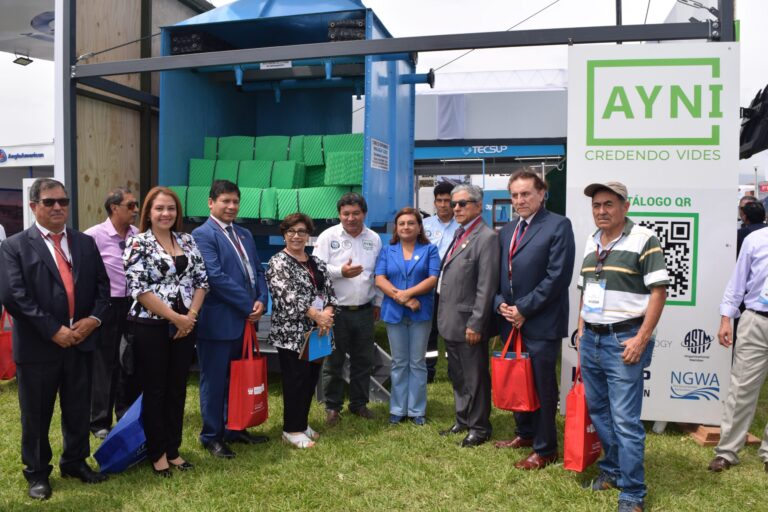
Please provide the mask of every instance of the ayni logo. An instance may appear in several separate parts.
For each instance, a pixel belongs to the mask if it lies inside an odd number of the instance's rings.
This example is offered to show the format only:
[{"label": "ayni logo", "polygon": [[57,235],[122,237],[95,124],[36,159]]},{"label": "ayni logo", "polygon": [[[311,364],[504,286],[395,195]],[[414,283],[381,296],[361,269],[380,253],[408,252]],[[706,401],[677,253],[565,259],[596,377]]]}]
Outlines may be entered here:
[{"label": "ayni logo", "polygon": [[671,374],[670,398],[674,399],[695,400],[719,400],[720,385],[717,373],[683,371],[672,371]]},{"label": "ayni logo", "polygon": [[666,59],[587,60],[587,146],[715,146],[719,144],[722,118],[721,101],[723,85],[720,75],[720,58],[672,58]]}]

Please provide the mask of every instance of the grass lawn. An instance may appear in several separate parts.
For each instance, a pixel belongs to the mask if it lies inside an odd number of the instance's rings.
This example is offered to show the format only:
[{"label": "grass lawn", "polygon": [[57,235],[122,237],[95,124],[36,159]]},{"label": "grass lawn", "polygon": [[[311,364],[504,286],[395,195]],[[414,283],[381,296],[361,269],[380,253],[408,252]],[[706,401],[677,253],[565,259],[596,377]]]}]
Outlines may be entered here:
[{"label": "grass lawn", "polygon": [[[88,486],[72,479],[62,480],[56,467],[52,475],[53,498],[38,504],[26,497],[26,484],[21,473],[19,416],[16,381],[0,382],[0,511],[30,510],[115,511],[286,511],[441,510],[615,511],[618,491],[594,493],[581,489],[581,481],[596,474],[594,466],[583,476],[563,470],[561,463],[533,473],[514,470],[513,463],[528,453],[524,450],[497,450],[490,443],[471,450],[457,447],[458,437],[439,437],[438,431],[451,425],[453,416],[452,394],[444,362],[441,358],[437,381],[428,388],[428,425],[421,428],[411,424],[387,425],[388,404],[372,404],[378,419],[370,422],[345,413],[337,428],[324,429],[322,404],[314,404],[309,422],[324,435],[314,450],[294,450],[281,442],[282,400],[279,375],[270,376],[270,420],[252,431],[270,436],[270,444],[255,446],[233,445],[238,456],[233,460],[212,459],[196,440],[201,425],[196,374],[189,379],[182,454],[197,466],[189,473],[176,472],[170,480],[154,476],[146,462],[100,485]],[[648,434],[646,457],[646,472],[649,491],[647,511],[768,511],[768,478],[753,446],[744,450],[742,464],[718,476],[705,470],[712,454],[671,425],[664,435]],[[512,413],[493,411],[494,439],[506,439],[514,434]],[[759,435],[768,419],[766,386],[751,431]],[[55,465],[62,448],[58,412],[51,429]]]}]

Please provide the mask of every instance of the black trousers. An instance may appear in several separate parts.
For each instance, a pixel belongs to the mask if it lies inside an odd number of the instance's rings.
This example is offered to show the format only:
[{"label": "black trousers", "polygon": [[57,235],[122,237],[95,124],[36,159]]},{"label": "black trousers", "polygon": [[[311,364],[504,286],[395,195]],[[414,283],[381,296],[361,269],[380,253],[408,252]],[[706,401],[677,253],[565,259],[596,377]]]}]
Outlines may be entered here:
[{"label": "black trousers", "polygon": [[100,343],[93,356],[93,367],[91,397],[90,429],[93,433],[103,429],[110,429],[112,425],[112,413],[114,408],[118,421],[141,393],[136,380],[132,375],[126,375],[119,363],[119,353],[120,343],[128,325],[127,316],[132,302],[132,298],[120,298],[111,298],[109,315],[105,320],[100,330]]},{"label": "black trousers", "polygon": [[488,340],[485,339],[474,345],[470,345],[464,340],[459,341],[445,340],[448,359],[448,374],[453,386],[456,414],[456,424],[469,430],[469,433],[486,438],[490,437],[492,430],[490,421],[491,401],[491,386],[489,368]]},{"label": "black trousers", "polygon": [[50,462],[52,458],[52,452],[49,440],[49,430],[57,394],[60,400],[63,451],[59,463],[61,467],[83,462],[90,455],[89,436],[89,424],[90,382],[92,353],[79,351],[75,348],[69,348],[63,351],[63,356],[59,361],[46,363],[29,363],[17,364],[18,395],[21,414],[22,440],[21,452],[25,478],[30,481],[48,477],[52,469]]},{"label": "black trousers", "polygon": [[181,444],[187,380],[189,369],[194,357],[196,330],[183,339],[171,340],[167,323],[157,324],[146,324],[133,322],[135,336],[134,343],[135,369],[138,375],[144,395],[142,408],[143,422],[147,443],[147,449],[149,461],[156,462],[165,454],[169,460],[177,458]]},{"label": "black trousers", "polygon": [[556,418],[558,399],[558,391],[556,366],[561,347],[560,340],[542,340],[523,337],[525,349],[529,354],[533,369],[535,387],[540,403],[540,408],[536,411],[529,413],[514,413],[516,425],[516,435],[522,438],[533,440],[533,450],[538,454],[545,457],[558,453],[557,441]]},{"label": "black trousers", "polygon": [[308,426],[308,417],[314,394],[322,366],[322,364],[300,360],[297,352],[288,349],[278,348],[278,352],[283,382],[283,404],[284,408],[283,421],[283,432],[304,432]]}]

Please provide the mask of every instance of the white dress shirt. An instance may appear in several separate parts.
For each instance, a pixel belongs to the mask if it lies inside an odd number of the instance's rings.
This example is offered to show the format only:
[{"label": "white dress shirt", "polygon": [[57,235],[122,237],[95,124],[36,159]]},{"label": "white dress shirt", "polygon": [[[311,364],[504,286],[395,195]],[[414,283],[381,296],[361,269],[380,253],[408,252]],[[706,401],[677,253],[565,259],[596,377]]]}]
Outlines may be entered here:
[{"label": "white dress shirt", "polygon": [[[322,260],[327,264],[329,274],[332,280],[334,289],[339,305],[346,306],[359,306],[372,302],[377,306],[381,305],[383,294],[374,284],[374,273],[376,261],[382,246],[381,239],[378,234],[364,226],[362,231],[356,238],[350,235],[339,224],[325,230],[320,234],[314,247],[313,254]],[[348,263],[351,257],[353,265],[363,265],[363,270],[361,274],[353,278],[344,278],[341,272],[342,266]]]},{"label": "white dress shirt", "polygon": [[[239,258],[241,252],[244,257],[246,265],[244,270],[245,270],[251,283],[251,286],[255,286],[256,279],[252,269],[250,261],[246,250],[239,238],[239,236],[231,223],[228,224],[221,221],[212,215],[210,217],[221,229],[232,247],[236,252]],[[239,249],[235,246],[226,229],[231,226],[239,245]],[[241,267],[243,266],[241,259]]]},{"label": "white dress shirt", "polygon": [[[35,221],[35,226],[42,234],[44,240],[54,262],[57,262],[55,247],[54,242],[49,236],[54,233],[36,222]],[[66,228],[63,231],[64,237],[63,235],[61,245],[62,247],[62,251],[67,261],[71,264],[72,262],[71,255],[69,249]]]}]

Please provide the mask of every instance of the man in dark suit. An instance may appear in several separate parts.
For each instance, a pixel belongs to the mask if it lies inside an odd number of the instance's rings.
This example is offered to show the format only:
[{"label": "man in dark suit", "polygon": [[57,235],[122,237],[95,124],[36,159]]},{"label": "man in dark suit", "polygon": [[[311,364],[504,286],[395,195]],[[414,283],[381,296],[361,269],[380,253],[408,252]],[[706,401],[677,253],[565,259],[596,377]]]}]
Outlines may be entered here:
[{"label": "man in dark suit", "polygon": [[469,431],[461,443],[461,447],[473,447],[485,443],[490,437],[492,428],[490,423],[491,395],[488,352],[488,340],[493,330],[493,302],[498,286],[498,272],[499,258],[497,234],[481,220],[483,190],[475,185],[461,184],[452,189],[451,200],[455,219],[460,225],[443,260],[437,287],[439,296],[438,317],[438,331],[445,341],[448,358],[448,373],[453,385],[456,414],[455,424],[440,435],[446,435]]},{"label": "man in dark suit", "polygon": [[227,409],[230,362],[241,357],[244,329],[246,321],[257,322],[265,310],[268,299],[267,286],[252,234],[248,230],[233,224],[240,208],[240,191],[236,184],[226,180],[217,180],[212,185],[209,196],[210,218],[192,233],[204,260],[210,289],[197,324],[198,331],[197,348],[200,371],[200,405],[203,422],[200,441],[213,456],[221,458],[233,458],[235,454],[226,443],[236,442],[254,444],[266,442],[267,437],[250,435],[247,431],[233,431],[225,428]]},{"label": "man in dark suit", "polygon": [[87,483],[97,483],[106,480],[106,475],[94,472],[85,462],[90,453],[89,436],[92,354],[98,339],[96,331],[108,311],[110,284],[100,255],[93,238],[71,229],[66,229],[69,200],[64,185],[52,179],[42,178],[35,181],[30,190],[30,207],[34,213],[36,221],[34,226],[7,239],[0,248],[0,299],[14,318],[13,337],[13,351],[17,367],[17,377],[22,429],[22,458],[29,496],[35,499],[48,499],[52,493],[49,481],[52,453],[48,435],[57,391],[60,399],[61,419],[64,449],[59,464],[62,476],[78,478]]},{"label": "man in dark suit", "polygon": [[499,234],[500,258],[500,289],[493,306],[500,316],[500,333],[505,341],[513,327],[521,329],[525,350],[529,353],[533,368],[535,385],[541,409],[530,413],[515,413],[516,437],[512,440],[496,442],[496,447],[533,447],[531,454],[515,464],[515,468],[528,470],[541,469],[558,459],[557,435],[555,419],[558,400],[556,365],[562,339],[567,336],[569,303],[568,288],[572,277],[575,253],[574,237],[570,221],[561,215],[549,212],[544,207],[547,185],[537,174],[527,171],[520,171],[512,175],[508,184],[513,206],[520,219],[506,225]]}]

